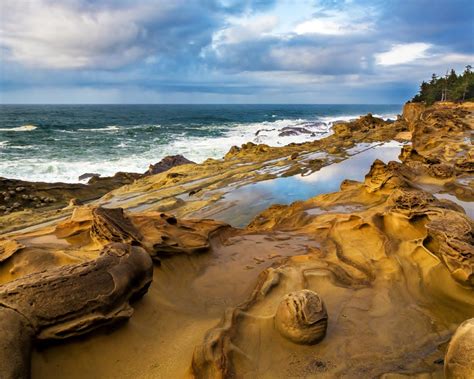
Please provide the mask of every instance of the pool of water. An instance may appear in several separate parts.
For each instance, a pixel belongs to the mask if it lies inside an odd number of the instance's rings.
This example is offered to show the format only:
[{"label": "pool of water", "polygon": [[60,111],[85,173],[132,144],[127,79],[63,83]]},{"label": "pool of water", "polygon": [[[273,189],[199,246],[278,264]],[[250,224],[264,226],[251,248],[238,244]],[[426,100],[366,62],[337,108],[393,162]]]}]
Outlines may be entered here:
[{"label": "pool of water", "polygon": [[320,194],[338,191],[341,183],[344,179],[362,181],[369,170],[374,160],[379,159],[385,162],[398,159],[402,144],[391,142],[386,144],[359,146],[358,151],[362,150],[344,161],[332,164],[306,176],[298,175],[287,177],[281,177],[242,186],[231,191],[221,201],[226,202],[227,206],[215,213],[206,213],[205,216],[226,222],[237,227],[243,227],[258,214],[273,204],[289,204],[298,200],[305,200]]},{"label": "pool of water", "polygon": [[474,219],[474,202],[470,202],[464,201],[458,199],[454,196],[450,194],[444,193],[440,193],[433,195],[437,198],[440,199],[446,199],[452,201],[457,204],[461,206],[465,211],[468,216],[473,219]]}]

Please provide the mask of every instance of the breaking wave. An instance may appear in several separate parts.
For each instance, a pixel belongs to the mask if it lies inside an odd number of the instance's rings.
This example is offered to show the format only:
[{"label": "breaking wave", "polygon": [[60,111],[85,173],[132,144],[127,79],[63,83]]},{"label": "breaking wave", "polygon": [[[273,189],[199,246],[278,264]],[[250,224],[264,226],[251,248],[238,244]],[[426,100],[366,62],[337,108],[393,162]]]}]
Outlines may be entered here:
[{"label": "breaking wave", "polygon": [[34,125],[23,125],[23,126],[11,128],[0,128],[0,131],[5,132],[23,132],[32,131],[38,128]]}]

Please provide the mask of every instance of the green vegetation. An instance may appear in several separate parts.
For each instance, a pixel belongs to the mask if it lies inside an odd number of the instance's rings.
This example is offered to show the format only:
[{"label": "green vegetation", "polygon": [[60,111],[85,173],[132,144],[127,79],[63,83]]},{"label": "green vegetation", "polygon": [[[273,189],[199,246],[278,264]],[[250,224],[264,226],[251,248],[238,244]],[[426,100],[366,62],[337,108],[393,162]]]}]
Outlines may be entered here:
[{"label": "green vegetation", "polygon": [[464,71],[461,75],[457,75],[453,69],[443,77],[439,77],[434,73],[429,83],[423,81],[420,87],[419,93],[412,99],[412,102],[424,102],[430,105],[437,101],[455,101],[474,100],[474,73],[471,65],[467,65]]}]

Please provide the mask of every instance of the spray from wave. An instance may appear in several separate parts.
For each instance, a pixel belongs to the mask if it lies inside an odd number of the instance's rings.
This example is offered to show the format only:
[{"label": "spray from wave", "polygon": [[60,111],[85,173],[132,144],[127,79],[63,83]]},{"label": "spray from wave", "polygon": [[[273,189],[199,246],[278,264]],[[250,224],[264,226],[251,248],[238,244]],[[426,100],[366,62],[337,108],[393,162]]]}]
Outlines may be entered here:
[{"label": "spray from wave", "polygon": [[[358,109],[353,112],[339,112],[330,110],[309,115],[297,107],[287,111],[279,110],[278,114],[265,110],[254,115],[239,108],[230,110],[217,121],[214,113],[202,115],[202,109],[173,113],[173,120],[168,119],[160,114],[149,116],[146,112],[132,117],[128,114],[118,117],[116,108],[110,122],[96,125],[104,119],[95,119],[86,114],[90,118],[72,117],[62,119],[55,114],[50,119],[55,122],[55,126],[51,126],[51,121],[42,121],[40,133],[30,134],[13,133],[0,141],[0,149],[2,156],[0,160],[0,176],[35,181],[58,182],[77,182],[79,176],[87,172],[92,172],[107,176],[114,175],[117,171],[136,172],[145,172],[149,165],[157,162],[167,155],[181,154],[189,159],[199,163],[209,158],[221,159],[233,145],[241,145],[248,142],[273,146],[281,146],[293,143],[301,143],[323,138],[332,133],[332,125],[337,121],[347,121],[357,118],[367,111]],[[18,128],[13,125],[0,131],[30,131],[37,128],[33,125],[24,125]],[[379,112],[380,116],[374,112],[374,116],[393,119],[397,115]],[[129,119],[130,125],[121,122]],[[147,115],[146,119],[140,119],[143,114]]]}]

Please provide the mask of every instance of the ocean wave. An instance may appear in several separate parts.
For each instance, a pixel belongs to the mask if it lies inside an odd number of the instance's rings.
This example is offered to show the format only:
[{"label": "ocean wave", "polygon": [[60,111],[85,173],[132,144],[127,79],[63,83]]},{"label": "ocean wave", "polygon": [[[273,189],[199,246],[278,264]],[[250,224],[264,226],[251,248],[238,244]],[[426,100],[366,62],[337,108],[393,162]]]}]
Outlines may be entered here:
[{"label": "ocean wave", "polygon": [[[0,176],[27,180],[53,182],[77,182],[79,176],[88,171],[111,177],[118,171],[145,173],[149,165],[157,162],[167,155],[181,154],[198,163],[210,158],[221,159],[233,145],[239,146],[247,142],[262,143],[272,146],[282,146],[291,143],[301,143],[326,137],[332,133],[332,126],[335,121],[340,120],[348,121],[360,117],[360,114],[347,114],[338,116],[311,117],[292,119],[279,117],[260,122],[238,122],[201,126],[199,135],[192,135],[185,127],[177,129],[175,123],[171,131],[163,127],[164,132],[150,138],[136,131],[133,138],[123,138],[123,133],[110,135],[108,143],[113,144],[112,155],[92,146],[89,154],[69,155],[56,159],[35,153],[26,155],[21,158],[0,160]],[[130,129],[159,128],[159,125],[141,124],[135,126],[111,125],[106,127],[89,129],[80,129],[75,132],[115,132]],[[383,118],[395,118],[395,114],[383,114]],[[2,141],[0,147],[6,146],[9,141]],[[293,130],[295,133],[282,133]],[[189,126],[184,122],[182,126]]]},{"label": "ocean wave", "polygon": [[386,114],[373,114],[374,117],[376,117],[384,119],[385,121],[390,120],[396,120],[398,116],[398,114],[394,113],[388,113]]},{"label": "ocean wave", "polygon": [[[320,120],[331,125],[332,125],[336,122],[349,122],[355,120],[364,115],[358,114],[349,114],[351,115],[329,116],[320,117]],[[394,113],[387,113],[385,114],[373,114],[374,117],[381,118],[386,121],[389,120],[396,120],[398,114]]]},{"label": "ocean wave", "polygon": [[77,130],[80,131],[85,131],[89,132],[89,131],[108,132],[115,132],[121,129],[120,128],[120,127],[116,125],[111,125],[103,128],[81,128]]},{"label": "ocean wave", "polygon": [[125,127],[128,129],[158,129],[162,127],[160,124],[140,124],[138,125],[131,126]]},{"label": "ocean wave", "polygon": [[[174,154],[181,154],[194,161],[201,162],[208,158],[221,158],[228,152],[231,147],[235,145],[239,146],[250,141],[257,144],[266,144],[270,146],[281,146],[293,143],[301,143],[325,137],[331,133],[329,125],[316,119],[312,120],[308,119],[281,119],[273,121],[266,121],[255,123],[234,123],[227,126],[227,130],[221,136],[196,137],[190,137],[186,135],[177,136],[170,144],[163,146],[163,156]],[[292,129],[295,133],[291,133]],[[286,131],[290,133],[282,133]]]},{"label": "ocean wave", "polygon": [[39,146],[31,145],[9,145],[8,148],[14,150],[39,150],[40,148]]},{"label": "ocean wave", "polygon": [[0,141],[0,148],[2,148],[6,147],[9,143],[9,141]]},{"label": "ocean wave", "polygon": [[[219,136],[189,136],[185,131],[178,133],[173,133],[173,139],[168,143],[152,143],[151,141],[144,152],[130,154],[130,148],[138,141],[122,139],[118,140],[116,145],[117,151],[124,151],[123,155],[109,158],[95,156],[85,157],[70,157],[57,160],[42,158],[24,158],[20,160],[8,160],[0,161],[0,176],[27,180],[53,182],[78,182],[78,177],[86,172],[92,172],[107,176],[113,176],[117,171],[136,172],[141,173],[145,172],[149,165],[157,162],[165,156],[170,155],[181,154],[196,162],[201,162],[208,158],[221,159],[233,145],[241,145],[246,142],[263,143],[273,146],[279,146],[294,142],[303,142],[323,136],[328,126],[317,124],[316,120],[296,119],[282,119],[255,123],[239,123],[227,124],[223,133]],[[316,133],[312,136],[307,134],[282,137],[277,136],[283,128],[292,126],[301,127],[306,127]],[[256,132],[262,129],[275,129],[271,132],[255,136]],[[220,125],[221,130],[225,128]]]},{"label": "ocean wave", "polygon": [[38,128],[34,125],[23,125],[23,126],[11,128],[0,128],[0,131],[7,132],[21,132],[32,131]]}]

